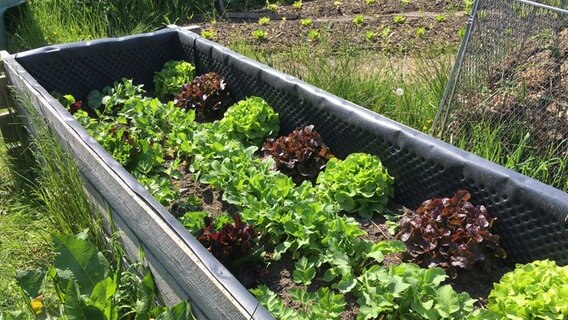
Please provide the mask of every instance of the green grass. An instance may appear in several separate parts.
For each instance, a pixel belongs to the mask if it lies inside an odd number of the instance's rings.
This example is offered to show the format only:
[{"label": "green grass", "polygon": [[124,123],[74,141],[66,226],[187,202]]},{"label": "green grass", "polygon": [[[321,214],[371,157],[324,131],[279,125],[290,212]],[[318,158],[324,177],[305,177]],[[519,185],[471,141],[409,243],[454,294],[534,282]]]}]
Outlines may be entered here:
[{"label": "green grass", "polygon": [[65,151],[59,142],[49,129],[43,119],[39,118],[29,98],[24,94],[14,89],[15,102],[26,110],[29,120],[35,131],[32,141],[31,149],[36,162],[35,171],[36,175],[33,184],[33,196],[42,203],[46,216],[60,234],[77,234],[88,228],[92,243],[102,251],[107,247],[104,241],[104,233],[100,219],[100,212],[88,199],[84,191],[80,173],[71,154]]},{"label": "green grass", "polygon": [[147,0],[29,0],[12,18],[14,26],[13,33],[8,37],[11,43],[10,51],[15,52],[46,45],[101,38],[127,35],[151,31],[159,27],[173,23],[183,24],[189,21],[196,14],[212,14],[214,1],[178,0],[161,1]]},{"label": "green grass", "polygon": [[458,147],[469,151],[477,155],[525,175],[529,176],[562,190],[568,191],[568,154],[564,152],[564,156],[558,156],[560,150],[568,144],[566,140],[554,145],[550,145],[539,151],[529,146],[538,144],[531,141],[532,137],[522,124],[509,130],[504,130],[503,126],[492,126],[490,121],[479,121],[465,125],[469,131],[465,134],[460,134],[460,139],[453,142]]},{"label": "green grass", "polygon": [[[291,48],[284,52],[272,52],[256,48],[249,43],[242,41],[237,41],[230,46],[238,52],[287,73],[295,76],[315,86],[409,126],[426,132],[429,130],[443,92],[451,66],[452,58],[448,55],[401,57],[395,57],[364,51],[346,49],[333,51],[324,39],[318,46],[310,46],[306,44]],[[403,95],[396,95],[397,89],[402,89]]]},{"label": "green grass", "polygon": [[[30,141],[24,133],[19,135],[19,141],[8,144],[0,137],[0,213],[0,310],[26,310],[27,301],[16,284],[14,278],[16,270],[37,268],[48,265],[52,257],[50,237],[52,233],[75,234],[89,228],[90,237],[102,252],[109,248],[104,239],[99,219],[94,216],[97,212],[88,201],[83,191],[79,173],[70,155],[63,151],[59,144],[50,133],[45,124],[41,122],[30,113],[32,122],[37,131],[37,136]],[[30,101],[20,96],[18,100],[30,110]],[[12,130],[21,130],[20,125],[14,124]]]},{"label": "green grass", "polygon": [[31,171],[20,164],[30,162],[30,154],[20,147],[8,146],[0,136],[0,189],[0,310],[16,309],[27,310],[26,306],[27,302],[21,291],[15,282],[14,277],[17,269],[31,269],[46,265],[51,259],[51,250],[49,246],[49,234],[54,230],[48,219],[43,214],[41,204],[30,197],[31,189],[25,182]]}]

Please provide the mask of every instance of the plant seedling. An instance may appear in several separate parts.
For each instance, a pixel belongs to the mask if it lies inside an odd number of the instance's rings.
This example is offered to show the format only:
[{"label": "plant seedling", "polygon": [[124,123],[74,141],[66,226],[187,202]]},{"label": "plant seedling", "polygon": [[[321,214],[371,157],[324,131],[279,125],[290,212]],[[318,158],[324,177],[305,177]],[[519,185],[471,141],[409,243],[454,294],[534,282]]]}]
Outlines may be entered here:
[{"label": "plant seedling", "polygon": [[376,40],[377,36],[378,35],[374,32],[369,30],[365,32],[365,39],[370,42],[372,42]]},{"label": "plant seedling", "polygon": [[266,25],[270,22],[270,18],[266,16],[264,17],[259,18],[258,24],[262,26]]},{"label": "plant seedling", "polygon": [[267,33],[263,30],[261,29],[257,29],[252,32],[253,37],[257,40],[261,41],[266,40]]},{"label": "plant seedling", "polygon": [[444,14],[440,14],[435,17],[435,18],[437,22],[441,23],[446,21],[446,16]]},{"label": "plant seedling", "polygon": [[403,15],[399,14],[394,16],[393,17],[393,22],[397,24],[404,24],[406,21],[406,19]]},{"label": "plant seedling", "polygon": [[320,40],[321,36],[320,32],[317,30],[310,30],[308,33],[308,39],[311,41],[316,42]]},{"label": "plant seedling", "polygon": [[425,35],[426,29],[423,27],[417,27],[415,31],[416,36],[420,38],[424,37]]},{"label": "plant seedling", "polygon": [[302,1],[296,1],[292,4],[293,8],[300,10],[301,9],[303,4],[302,5]]},{"label": "plant seedling", "polygon": [[315,264],[309,261],[306,257],[302,257],[299,261],[295,263],[295,268],[293,272],[293,281],[301,284],[310,285],[312,281],[316,274]]},{"label": "plant seedling", "polygon": [[356,15],[353,20],[353,21],[356,25],[357,27],[361,27],[364,22],[365,21],[363,16],[361,15]]},{"label": "plant seedling", "polygon": [[376,4],[376,0],[366,0],[366,4],[369,5],[371,5]]},{"label": "plant seedling", "polygon": [[267,1],[267,9],[272,12],[276,12],[278,10],[279,6],[277,3],[268,3]]},{"label": "plant seedling", "polygon": [[308,27],[313,25],[313,20],[309,18],[304,18],[306,19],[300,19],[300,24],[305,27]]},{"label": "plant seedling", "polygon": [[211,40],[215,39],[216,35],[217,35],[215,30],[213,29],[204,29],[203,31],[202,29],[201,36],[204,37],[206,39]]}]

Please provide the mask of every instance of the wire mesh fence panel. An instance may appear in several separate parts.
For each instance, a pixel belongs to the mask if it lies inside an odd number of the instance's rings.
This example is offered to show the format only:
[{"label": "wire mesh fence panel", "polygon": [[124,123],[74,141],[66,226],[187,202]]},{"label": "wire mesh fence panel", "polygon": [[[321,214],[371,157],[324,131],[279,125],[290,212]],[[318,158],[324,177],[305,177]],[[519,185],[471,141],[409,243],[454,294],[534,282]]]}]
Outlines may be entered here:
[{"label": "wire mesh fence panel", "polygon": [[568,0],[555,0],[538,3],[520,0],[476,0],[468,28],[433,126],[433,133],[450,143],[568,192],[568,10]]}]

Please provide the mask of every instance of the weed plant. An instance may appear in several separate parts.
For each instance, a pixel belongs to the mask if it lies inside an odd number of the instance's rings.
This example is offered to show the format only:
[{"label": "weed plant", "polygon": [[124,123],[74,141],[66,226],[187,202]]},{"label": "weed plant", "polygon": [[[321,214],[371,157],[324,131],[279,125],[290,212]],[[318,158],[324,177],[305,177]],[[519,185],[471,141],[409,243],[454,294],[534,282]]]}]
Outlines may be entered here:
[{"label": "weed plant", "polygon": [[175,23],[185,23],[193,16],[199,14],[210,14],[214,12],[214,1],[180,0],[161,1],[145,0],[105,0],[101,1],[91,0],[31,0],[19,10],[18,17],[14,17],[15,27],[14,32],[10,37],[11,42],[10,51],[19,51],[51,44],[127,35],[151,31],[166,24]]}]

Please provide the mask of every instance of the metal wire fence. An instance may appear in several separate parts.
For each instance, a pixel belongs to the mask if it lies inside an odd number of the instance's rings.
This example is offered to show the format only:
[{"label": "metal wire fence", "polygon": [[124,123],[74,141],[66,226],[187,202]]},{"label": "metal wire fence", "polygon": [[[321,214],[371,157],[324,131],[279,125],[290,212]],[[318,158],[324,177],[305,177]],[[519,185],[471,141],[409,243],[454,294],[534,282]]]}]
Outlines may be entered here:
[{"label": "metal wire fence", "polygon": [[568,10],[568,0],[554,0],[539,3],[521,0],[476,0],[464,39],[433,125],[433,134],[455,145],[513,169],[568,191]]}]

